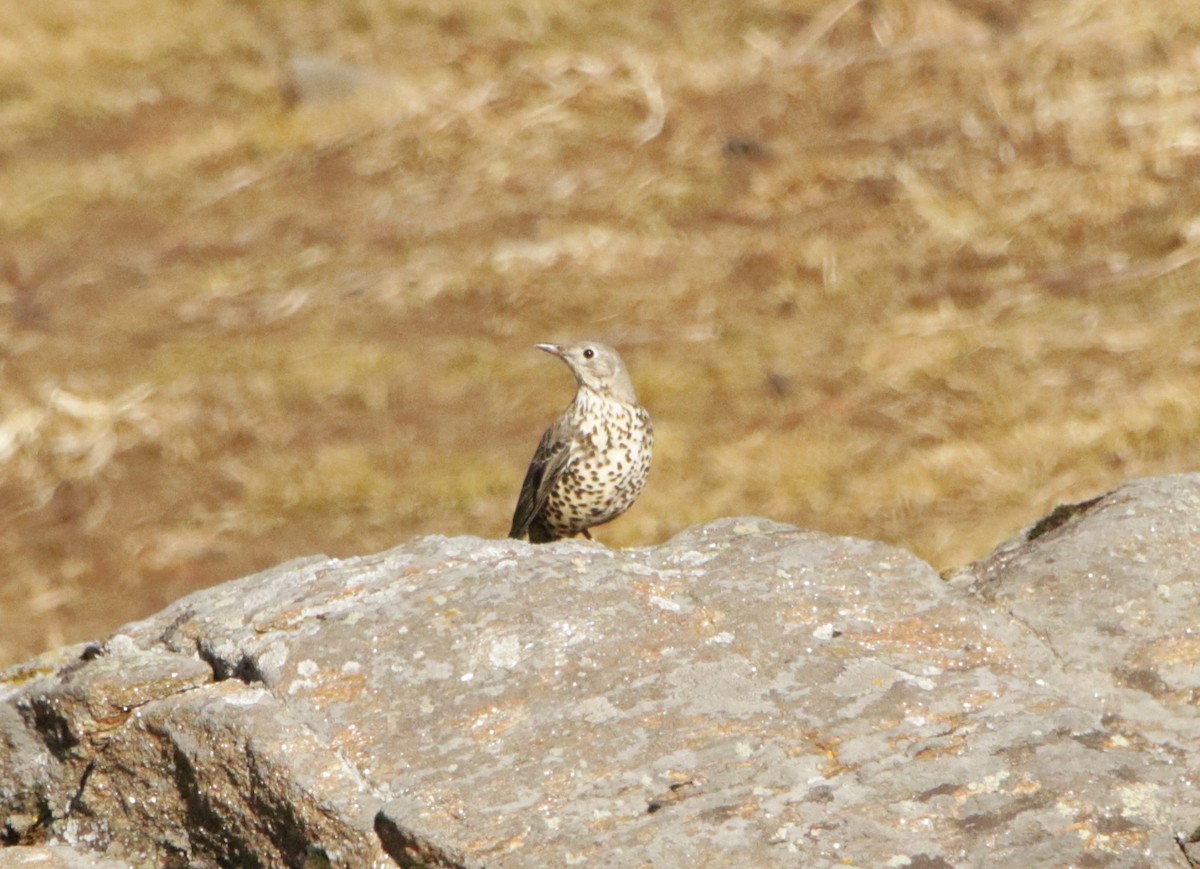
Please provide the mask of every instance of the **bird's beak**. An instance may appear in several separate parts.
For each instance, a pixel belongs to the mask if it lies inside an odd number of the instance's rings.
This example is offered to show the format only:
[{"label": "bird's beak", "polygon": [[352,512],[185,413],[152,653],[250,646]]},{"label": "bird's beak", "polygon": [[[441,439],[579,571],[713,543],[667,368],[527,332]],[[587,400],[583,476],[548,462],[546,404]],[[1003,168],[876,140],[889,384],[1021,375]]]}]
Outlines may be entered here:
[{"label": "bird's beak", "polygon": [[534,345],[539,349],[556,356],[561,357],[564,349],[559,345],[551,344],[538,344]]}]

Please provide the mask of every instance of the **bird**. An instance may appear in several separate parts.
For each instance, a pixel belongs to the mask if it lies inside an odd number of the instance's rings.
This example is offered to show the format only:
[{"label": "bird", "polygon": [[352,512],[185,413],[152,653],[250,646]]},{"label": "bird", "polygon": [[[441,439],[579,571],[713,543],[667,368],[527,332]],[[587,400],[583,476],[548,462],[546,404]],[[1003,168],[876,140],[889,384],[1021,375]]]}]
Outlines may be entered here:
[{"label": "bird", "polygon": [[516,504],[509,537],[542,543],[579,535],[592,539],[588,529],[615,519],[631,507],[644,487],[649,472],[654,439],[652,422],[648,412],[638,402],[631,379],[619,354],[611,346],[595,341],[572,344],[536,344],[537,348],[561,359],[573,373],[579,386],[572,402],[543,435],[532,458]]}]

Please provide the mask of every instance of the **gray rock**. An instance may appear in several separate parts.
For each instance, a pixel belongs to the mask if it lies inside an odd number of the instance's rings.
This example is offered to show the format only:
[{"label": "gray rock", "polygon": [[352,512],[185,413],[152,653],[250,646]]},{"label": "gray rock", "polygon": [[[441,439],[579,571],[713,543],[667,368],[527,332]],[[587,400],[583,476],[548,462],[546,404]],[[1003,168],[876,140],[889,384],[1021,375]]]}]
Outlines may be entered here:
[{"label": "gray rock", "polygon": [[130,869],[130,864],[75,850],[66,846],[57,845],[53,846],[17,846],[0,849],[0,869]]},{"label": "gray rock", "polygon": [[9,671],[0,678],[0,829],[10,841],[64,845],[134,865],[401,866],[809,867],[1146,866],[1183,865],[1177,833],[1199,827],[1200,636],[1194,627],[1200,607],[1200,476],[1135,482],[1084,508],[1060,511],[946,582],[914,556],[886,545],[812,533],[758,519],[728,519],[695,528],[658,547],[622,552],[571,540],[539,547],[516,541],[429,537],[379,555],[345,560],[307,559],[193,595],[97,646],[77,647]]}]

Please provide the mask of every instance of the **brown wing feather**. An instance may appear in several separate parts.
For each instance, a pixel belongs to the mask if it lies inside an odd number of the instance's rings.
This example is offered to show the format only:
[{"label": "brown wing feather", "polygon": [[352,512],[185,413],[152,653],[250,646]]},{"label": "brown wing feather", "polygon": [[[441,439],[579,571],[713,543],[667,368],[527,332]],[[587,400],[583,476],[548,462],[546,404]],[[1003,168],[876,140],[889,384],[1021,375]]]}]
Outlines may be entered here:
[{"label": "brown wing feather", "polygon": [[519,539],[528,535],[530,525],[544,506],[554,484],[571,460],[571,445],[575,440],[559,421],[545,432],[534,454],[524,480],[514,513],[509,537]]}]

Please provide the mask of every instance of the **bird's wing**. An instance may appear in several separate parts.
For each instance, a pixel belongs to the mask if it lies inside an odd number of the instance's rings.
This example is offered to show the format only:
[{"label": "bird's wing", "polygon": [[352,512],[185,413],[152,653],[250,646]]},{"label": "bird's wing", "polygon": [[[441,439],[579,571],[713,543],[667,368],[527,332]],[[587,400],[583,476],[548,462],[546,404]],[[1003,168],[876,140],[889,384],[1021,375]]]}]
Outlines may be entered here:
[{"label": "bird's wing", "polygon": [[576,440],[567,426],[562,425],[560,421],[549,428],[544,434],[535,452],[525,477],[515,510],[509,537],[520,539],[528,534],[530,524],[543,507],[555,482],[574,458],[572,445]]}]

